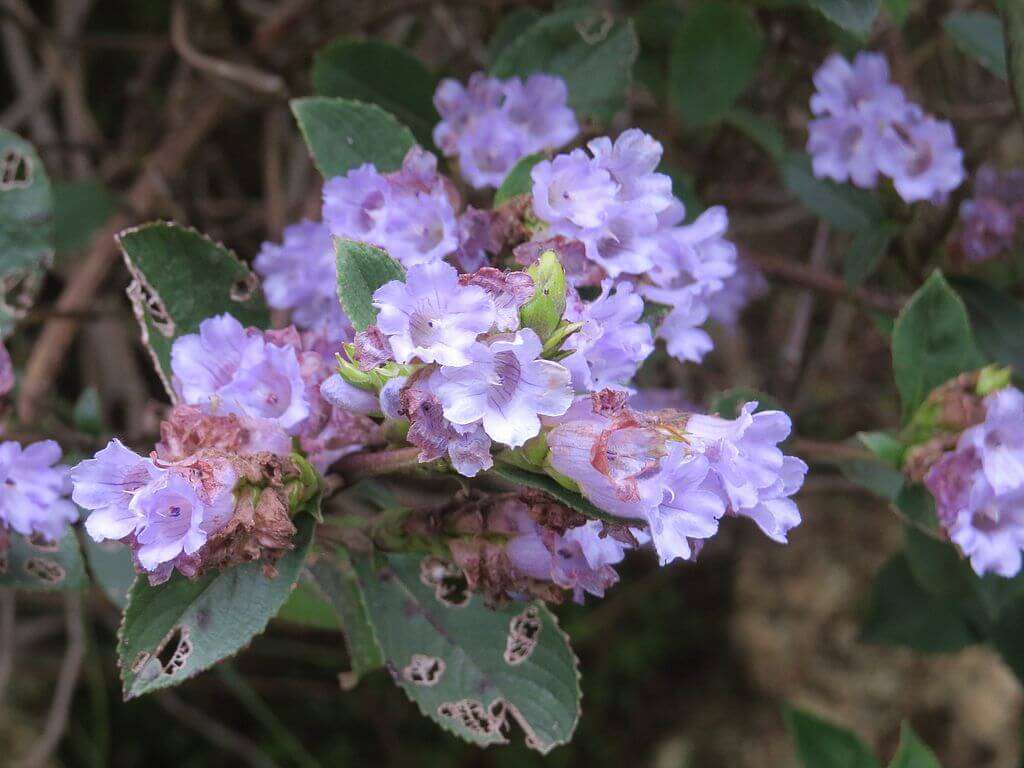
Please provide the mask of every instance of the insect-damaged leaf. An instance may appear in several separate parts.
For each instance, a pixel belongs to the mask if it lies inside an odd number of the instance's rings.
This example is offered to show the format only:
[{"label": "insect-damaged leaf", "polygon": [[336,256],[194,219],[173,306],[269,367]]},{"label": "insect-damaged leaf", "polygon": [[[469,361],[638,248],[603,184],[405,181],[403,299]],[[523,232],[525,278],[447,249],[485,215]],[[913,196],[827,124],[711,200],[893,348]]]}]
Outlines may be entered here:
[{"label": "insect-damaged leaf", "polygon": [[269,313],[255,276],[232,252],[195,231],[169,222],[155,222],[121,232],[118,239],[126,264],[133,277],[128,294],[142,329],[143,341],[153,358],[159,375],[172,397],[170,358],[172,344],[179,336],[197,332],[201,322],[214,315],[229,313],[245,326],[266,327],[269,323]]},{"label": "insect-damaged leaf", "polygon": [[145,575],[139,576],[131,589],[119,632],[118,654],[125,700],[180,683],[239,651],[264,629],[288,598],[297,580],[312,540],[314,519],[304,514],[296,518],[295,548],[277,562],[278,574],[273,580],[266,577],[259,562],[238,565],[191,580],[176,573],[165,583],[155,587],[150,586]]},{"label": "insect-damaged leaf", "polygon": [[43,273],[52,261],[54,250],[54,217],[51,185],[41,160],[32,145],[11,132],[0,129],[0,337],[9,335],[16,321],[32,303]]},{"label": "insect-damaged leaf", "polygon": [[9,539],[7,549],[0,556],[0,588],[8,588],[42,590],[56,590],[79,589],[87,584],[84,567],[78,540],[73,529],[69,528],[58,542],[50,543],[28,539],[12,531],[8,533]]},{"label": "insect-damaged leaf", "polygon": [[480,598],[461,591],[448,567],[436,558],[409,554],[380,554],[355,560],[355,567],[365,598],[368,615],[387,662],[395,671],[398,683],[425,714],[460,737],[480,745],[508,742],[508,726],[513,720],[526,732],[528,745],[544,754],[570,739],[580,716],[580,696],[578,663],[554,617],[542,604],[517,602],[493,611]]}]

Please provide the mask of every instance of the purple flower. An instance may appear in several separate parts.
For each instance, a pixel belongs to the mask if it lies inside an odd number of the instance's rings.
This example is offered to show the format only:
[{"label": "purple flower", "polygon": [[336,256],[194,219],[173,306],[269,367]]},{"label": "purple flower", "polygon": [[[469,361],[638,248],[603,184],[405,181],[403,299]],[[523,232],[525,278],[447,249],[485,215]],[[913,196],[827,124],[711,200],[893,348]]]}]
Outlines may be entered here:
[{"label": "purple flower", "polygon": [[595,391],[608,388],[625,388],[632,379],[641,364],[654,351],[650,326],[640,320],[644,307],[643,301],[630,283],[605,280],[602,284],[602,294],[592,302],[584,302],[571,295],[565,319],[583,323],[583,327],[566,341],[565,348],[574,352],[562,362],[572,372],[574,388],[578,391]]},{"label": "purple flower", "polygon": [[442,382],[435,388],[447,419],[458,426],[480,422],[490,439],[512,447],[520,446],[541,431],[539,415],[556,416],[566,412],[572,401],[569,370],[557,363],[539,358],[543,344],[533,330],[523,329],[508,337],[497,337],[486,343],[477,342],[470,347],[467,353],[469,364],[462,367],[441,367]]},{"label": "purple flower", "polygon": [[682,443],[673,443],[665,460],[661,480],[664,494],[657,509],[648,513],[651,537],[662,566],[678,558],[688,560],[695,557],[700,545],[696,544],[711,537],[718,531],[718,520],[726,513],[725,504],[719,495],[704,486],[709,470],[709,464],[705,456],[691,453]]},{"label": "purple flower", "polygon": [[231,414],[272,421],[290,432],[298,429],[310,412],[296,351],[290,346],[281,346],[268,342],[259,330],[248,331],[232,316],[225,314],[202,321],[199,334],[190,334],[179,337],[172,346],[171,361],[176,390],[184,403],[200,405],[210,413]]},{"label": "purple flower", "polygon": [[530,75],[524,83],[519,77],[501,80],[475,72],[465,87],[453,79],[442,80],[435,93],[434,102],[442,118],[434,130],[434,140],[448,157],[457,157],[462,176],[475,188],[497,187],[519,159],[529,154],[560,147],[572,140],[579,131],[574,115],[567,105],[568,93],[564,81],[557,77],[541,74]]},{"label": "purple flower", "polygon": [[490,469],[493,465],[493,460],[491,454],[491,439],[480,425],[472,425],[468,427],[455,427],[447,446],[448,455],[454,469],[460,474],[467,477],[474,477],[477,473]]},{"label": "purple flower", "polygon": [[92,459],[82,461],[70,471],[70,478],[73,485],[72,498],[80,507],[93,511],[85,520],[86,531],[96,541],[121,539],[133,533],[144,520],[131,505],[132,498],[143,487],[163,474],[164,470],[158,468],[151,459],[142,457],[125,447],[116,437]]},{"label": "purple flower", "polygon": [[227,523],[233,513],[234,499],[230,486],[211,497],[206,497],[183,476],[174,471],[168,471],[138,491],[133,497],[131,505],[142,520],[136,535],[138,546],[135,553],[140,565],[147,571],[154,571],[162,564],[173,560],[182,554],[195,555],[205,543],[209,535],[216,532]]},{"label": "purple flower", "polygon": [[879,156],[879,169],[892,177],[897,192],[908,203],[925,200],[942,203],[964,180],[963,153],[958,147],[952,125],[923,114],[918,108],[907,109],[907,117],[896,126],[896,135],[890,138]]},{"label": "purple flower", "polygon": [[263,279],[263,288],[269,305],[275,309],[290,310],[292,322],[300,328],[324,328],[334,339],[350,341],[353,333],[351,324],[338,302],[336,284],[336,255],[329,228],[324,224],[307,220],[285,228],[281,245],[266,241],[252,264]]},{"label": "purple flower", "polygon": [[58,444],[50,439],[23,447],[15,441],[0,442],[0,523],[24,536],[37,535],[50,542],[59,540],[69,525],[78,519],[78,511],[75,505],[66,498],[70,490],[67,467],[59,464],[62,453]]},{"label": "purple flower", "polygon": [[375,306],[379,308],[377,324],[381,332],[388,337],[396,360],[405,363],[418,359],[423,362],[436,362],[446,365],[464,365],[469,362],[468,351],[478,335],[490,329],[495,320],[494,304],[483,289],[474,285],[461,285],[456,270],[444,261],[410,267],[405,282],[392,281],[378,288],[373,297]]},{"label": "purple flower", "polygon": [[860,52],[856,56],[852,65],[840,55],[834,53],[828,57],[812,78],[817,91],[811,98],[811,111],[817,115],[826,114],[841,115],[869,104],[879,103],[898,108],[903,102],[903,93],[899,87],[891,83],[888,63],[883,54]]},{"label": "purple flower", "polygon": [[721,496],[730,513],[749,517],[773,540],[784,543],[789,530],[801,521],[795,504],[790,498],[801,486],[808,467],[800,459],[784,455],[777,445],[789,436],[791,425],[789,417],[781,411],[764,411],[755,413],[757,402],[743,404],[737,419],[724,419],[717,416],[691,415],[686,424],[686,431],[698,441],[696,448],[707,458],[710,467],[708,486]]},{"label": "purple flower", "polygon": [[518,329],[520,322],[519,309],[533,297],[535,288],[532,277],[526,271],[512,271],[506,272],[490,267],[484,267],[473,273],[461,275],[459,279],[461,285],[474,285],[480,287],[492,300],[495,311],[495,326],[497,330],[512,331]]},{"label": "purple flower", "polygon": [[960,207],[961,231],[959,238],[961,251],[968,260],[978,262],[989,259],[1011,250],[1015,244],[1018,220],[1024,215],[1024,170],[998,171],[993,166],[983,166],[976,173],[974,184],[974,197],[963,202]]},{"label": "purple flower", "polygon": [[576,149],[570,153],[556,156],[553,160],[539,162],[531,171],[534,211],[542,220],[550,225],[566,225],[583,229],[604,226],[613,214],[619,187],[608,170],[598,165],[583,149]]},{"label": "purple flower", "polygon": [[401,171],[385,175],[380,173],[369,163],[349,172],[346,176],[333,178],[324,185],[323,217],[332,235],[371,243],[382,248],[408,268],[414,265],[438,261],[455,252],[459,245],[458,228],[456,217],[457,197],[449,182],[436,172],[436,158],[419,147],[413,147],[406,156]]}]

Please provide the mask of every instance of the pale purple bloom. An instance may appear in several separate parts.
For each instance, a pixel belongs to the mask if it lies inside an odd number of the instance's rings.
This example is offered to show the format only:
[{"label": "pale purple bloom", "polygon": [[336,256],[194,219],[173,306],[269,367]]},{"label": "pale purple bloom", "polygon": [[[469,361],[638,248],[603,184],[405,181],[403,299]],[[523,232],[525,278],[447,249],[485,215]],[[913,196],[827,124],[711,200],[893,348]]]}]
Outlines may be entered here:
[{"label": "pale purple bloom", "polygon": [[801,521],[795,504],[790,498],[801,486],[808,467],[800,459],[784,455],[778,444],[787,438],[791,430],[791,419],[781,411],[755,412],[757,402],[743,404],[737,419],[693,414],[687,421],[685,430],[696,439],[696,447],[708,460],[710,467],[708,485],[722,497],[730,514],[749,517],[773,540],[784,543],[789,530]]},{"label": "pale purple bloom", "polygon": [[296,431],[310,414],[310,404],[307,399],[296,350],[289,345],[281,346],[269,342],[259,330],[247,331],[232,315],[224,314],[203,320],[198,334],[190,334],[179,337],[172,347],[171,362],[176,390],[184,403],[199,405],[213,414],[236,414],[246,417],[273,421],[285,430]]},{"label": "pale purple bloom", "polygon": [[897,125],[895,133],[879,156],[879,169],[892,177],[897,192],[908,203],[922,201],[943,202],[964,180],[963,154],[957,145],[952,125],[923,114],[917,108],[907,110],[908,117]]},{"label": "pale purple bloom", "polygon": [[499,229],[499,216],[495,211],[467,206],[457,219],[459,245],[453,259],[463,272],[474,272],[489,265],[489,256],[498,255],[502,246]]},{"label": "pale purple bloom", "polygon": [[619,186],[606,168],[601,167],[582,149],[576,149],[569,153],[556,156],[553,160],[539,162],[531,171],[534,212],[542,220],[550,225],[569,225],[583,229],[604,226],[613,214]]},{"label": "pale purple bloom", "polygon": [[405,281],[392,281],[378,288],[373,296],[373,303],[379,310],[377,324],[381,332],[388,337],[396,360],[403,363],[419,360],[426,363],[437,362],[446,365],[464,365],[469,362],[468,351],[478,335],[490,329],[495,321],[494,304],[482,288],[474,285],[462,285],[454,268],[442,261],[410,267]]},{"label": "pale purple bloom", "polygon": [[640,320],[644,309],[643,301],[630,283],[604,280],[600,297],[591,302],[584,302],[571,293],[565,318],[572,322],[581,322],[584,326],[567,340],[564,347],[574,352],[561,362],[572,372],[574,388],[578,391],[595,391],[607,388],[625,388],[654,348],[650,326]]},{"label": "pale purple bloom", "polygon": [[941,203],[963,180],[962,158],[951,124],[924,114],[919,106],[907,101],[901,89],[890,82],[887,62],[881,54],[861,52],[852,64],[837,54],[830,56],[814,75],[817,90],[811,99],[811,110],[818,117],[810,122],[807,148],[816,177],[850,182],[861,187],[875,187],[880,172],[892,178],[898,193],[907,202],[926,200]]},{"label": "pale purple bloom", "polygon": [[703,486],[709,472],[709,464],[705,456],[693,453],[681,443],[673,443],[665,459],[661,477],[663,496],[659,506],[648,513],[651,537],[661,565],[665,565],[677,558],[689,560],[696,556],[700,542],[713,536],[718,531],[718,521],[726,513],[725,504],[719,495]]},{"label": "pale purple bloom", "polygon": [[390,419],[398,419],[403,418],[401,402],[401,393],[408,380],[408,377],[400,376],[388,380],[382,387],[379,394],[379,409],[385,418]]},{"label": "pale purple bloom", "polygon": [[526,155],[560,147],[572,140],[578,132],[578,125],[572,110],[567,106],[568,94],[564,81],[558,77],[542,74],[531,75],[524,81],[517,77],[501,80],[475,72],[465,86],[452,79],[442,80],[435,93],[434,102],[442,118],[434,130],[434,140],[446,156],[458,158],[461,174],[473,187],[498,187],[516,162]]},{"label": "pale purple bloom", "polygon": [[963,202],[960,208],[960,216],[962,228],[959,238],[961,251],[969,261],[980,262],[1010,251],[1015,246],[1018,222],[1024,215],[1024,170],[999,171],[991,166],[983,166],[976,172],[973,197]]},{"label": "pale purple bloom", "polygon": [[131,500],[140,489],[163,474],[164,470],[158,468],[151,459],[140,456],[123,445],[118,439],[114,438],[91,459],[82,461],[69,472],[73,485],[72,498],[79,506],[92,512],[85,520],[86,531],[96,541],[121,539],[133,533],[144,521],[138,511],[131,506]]},{"label": "pale purple bloom", "polygon": [[0,446],[0,524],[24,536],[37,535],[50,542],[60,540],[69,525],[78,519],[78,509],[67,497],[70,491],[67,466],[59,464],[62,452],[58,444],[51,440],[43,440],[24,447],[14,441],[4,441]]},{"label": "pale purple bloom", "polygon": [[231,517],[235,505],[231,485],[221,489],[211,498],[207,498],[182,475],[172,470],[167,472],[138,491],[132,499],[132,505],[143,521],[136,535],[137,546],[135,553],[139,563],[145,570],[152,571],[182,554],[193,555],[206,543],[208,536],[223,527]]},{"label": "pale purple bloom", "polygon": [[480,421],[488,436],[497,442],[513,447],[520,446],[540,432],[540,415],[556,416],[565,412],[572,402],[569,371],[558,363],[539,358],[543,344],[532,329],[523,329],[510,336],[499,336],[485,343],[476,342],[467,350],[468,365],[460,367],[445,366],[441,368],[442,383],[435,388],[447,419],[457,425],[468,425]]},{"label": "pale purple bloom", "polygon": [[298,328],[324,328],[335,340],[351,340],[352,327],[337,298],[336,251],[327,224],[309,221],[303,221],[284,229],[282,244],[265,242],[252,264],[263,279],[263,289],[269,304],[272,308],[291,311],[291,320]]},{"label": "pale purple bloom", "polygon": [[379,401],[374,392],[357,387],[344,380],[340,374],[334,373],[320,384],[320,395],[333,407],[350,411],[359,414],[373,414],[379,410]]},{"label": "pale purple bloom", "polygon": [[456,216],[457,196],[449,182],[436,172],[436,158],[419,147],[412,147],[404,160],[402,170],[389,174],[381,174],[369,163],[354,169],[344,176],[330,179],[323,188],[323,216],[331,234],[338,237],[370,243],[383,249],[406,267],[437,261],[456,251],[459,241]]},{"label": "pale purple bloom", "polygon": [[702,327],[709,317],[708,305],[710,300],[699,286],[691,286],[684,289],[673,290],[663,289],[647,289],[644,295],[653,301],[670,305],[671,309],[658,326],[657,336],[665,340],[667,353],[682,361],[699,362],[713,347],[713,342],[710,336]]}]

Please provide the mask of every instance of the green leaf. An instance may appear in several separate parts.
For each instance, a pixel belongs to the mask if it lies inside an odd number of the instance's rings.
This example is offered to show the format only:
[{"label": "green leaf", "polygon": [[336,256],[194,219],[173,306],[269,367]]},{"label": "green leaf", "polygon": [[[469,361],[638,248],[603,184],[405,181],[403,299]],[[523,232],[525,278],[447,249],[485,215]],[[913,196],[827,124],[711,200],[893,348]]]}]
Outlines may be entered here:
[{"label": "green leaf", "polygon": [[848,480],[891,502],[895,502],[903,486],[904,478],[902,473],[878,461],[862,460],[851,460],[840,463],[838,467],[842,475]]},{"label": "green leaf", "polygon": [[1017,105],[1018,119],[1024,121],[1024,4],[1013,1],[1002,2],[1002,15],[1005,38],[1005,48],[1007,52],[1008,73],[1012,92]]},{"label": "green leaf", "polygon": [[363,330],[374,323],[378,312],[372,303],[373,293],[384,284],[393,280],[405,281],[405,272],[401,265],[380,248],[357,241],[335,238],[337,261],[338,295],[342,306],[357,331]]},{"label": "green leaf", "polygon": [[488,45],[488,61],[493,63],[503,51],[539,19],[542,15],[536,9],[528,7],[518,7],[503,15]]},{"label": "green leaf", "polygon": [[287,622],[316,629],[327,630],[341,630],[342,626],[340,621],[331,605],[319,592],[316,587],[308,578],[304,577],[298,583],[285,603],[276,615],[275,620]]},{"label": "green leaf", "polygon": [[291,107],[316,166],[325,178],[340,176],[365,163],[372,163],[381,173],[398,170],[408,150],[416,143],[412,132],[392,115],[375,105],[347,99],[319,97],[296,99],[291,102]]},{"label": "green leaf", "polygon": [[408,554],[379,555],[357,559],[355,566],[366,600],[367,611],[389,667],[394,670],[396,681],[425,714],[465,740],[482,745],[508,742],[502,732],[513,720],[527,735],[527,745],[543,753],[569,741],[580,717],[580,696],[577,661],[557,621],[542,603],[514,603],[499,609],[488,608],[479,596],[444,592],[445,565],[439,560]]},{"label": "green leaf", "polygon": [[331,43],[316,54],[312,74],[314,88],[318,95],[350,99],[378,105],[409,127],[423,146],[432,147],[432,129],[440,119],[432,101],[437,81],[419,59],[404,49],[383,42],[342,39]]},{"label": "green leaf", "polygon": [[592,519],[599,520],[616,525],[626,525],[634,527],[642,527],[643,523],[637,520],[621,518],[601,510],[577,492],[570,490],[548,476],[535,473],[503,462],[499,460],[489,472],[509,482],[543,491],[560,502]]},{"label": "green leaf", "polygon": [[899,469],[902,465],[906,447],[900,439],[891,433],[876,431],[874,432],[858,432],[857,437],[860,442],[879,459],[892,468]]},{"label": "green leaf", "polygon": [[1024,681],[1024,597],[1018,597],[1003,609],[993,628],[990,639],[991,644],[1000,654],[1019,680]]},{"label": "green leaf", "polygon": [[884,220],[884,212],[878,200],[869,192],[846,185],[841,185],[826,179],[818,179],[813,175],[810,160],[804,153],[791,152],[779,164],[785,186],[813,212],[839,230],[853,232],[877,228]]},{"label": "green leaf", "polygon": [[901,397],[903,418],[906,423],[932,390],[961,373],[982,367],[984,361],[975,343],[964,303],[948,284],[940,271],[936,271],[912,297],[900,313],[894,327],[892,345],[894,377]]},{"label": "green leaf", "polygon": [[317,591],[328,603],[343,628],[352,668],[350,676],[345,679],[352,684],[368,673],[385,665],[385,660],[369,619],[364,596],[351,561],[346,551],[339,547],[310,567],[310,575]]},{"label": "green leaf", "polygon": [[95,542],[88,536],[83,536],[84,549],[90,572],[94,580],[114,605],[123,609],[127,603],[128,594],[136,577],[130,548],[120,542],[113,541]]},{"label": "green leaf", "polygon": [[761,30],[750,11],[737,4],[710,0],[697,6],[687,14],[677,29],[671,52],[669,86],[672,103],[686,122],[697,127],[709,124],[723,117],[750,84],[757,72],[763,45]]},{"label": "green leaf", "polygon": [[994,13],[958,11],[947,15],[943,22],[943,27],[963,53],[974,59],[993,74],[1003,80],[1007,79],[1007,66],[1003,27],[1000,20]]},{"label": "green leaf", "polygon": [[1019,373],[1024,373],[1024,334],[1020,333],[1024,325],[1024,305],[1011,295],[981,282],[967,278],[960,277],[950,281],[966,305],[976,339],[986,359],[1011,366]]},{"label": "green leaf", "polygon": [[526,270],[533,279],[535,289],[532,298],[520,308],[520,318],[523,326],[534,330],[542,342],[547,340],[559,325],[566,307],[566,281],[565,274],[555,251],[547,250],[542,253],[536,262]]},{"label": "green leaf", "polygon": [[118,197],[99,181],[91,180],[56,182],[53,186],[55,247],[58,253],[65,254],[82,249],[88,246],[92,237],[118,209]]},{"label": "green leaf", "polygon": [[796,746],[797,754],[804,768],[878,768],[878,762],[864,743],[853,732],[835,725],[808,712],[795,709],[788,709],[785,714],[788,727]]},{"label": "green leaf", "polygon": [[31,304],[46,268],[52,263],[54,251],[54,217],[51,185],[41,160],[32,145],[11,132],[0,128],[0,338],[9,335],[17,319]]},{"label": "green leaf", "polygon": [[867,228],[856,233],[853,242],[844,257],[843,270],[845,281],[852,288],[858,288],[875,272],[887,253],[892,240],[899,228],[894,222],[884,222],[876,227]]},{"label": "green leaf", "polygon": [[808,0],[809,4],[842,29],[861,39],[867,39],[879,10],[879,0]]},{"label": "green leaf", "polygon": [[535,165],[545,159],[545,155],[541,153],[536,153],[521,158],[508,173],[494,196],[493,205],[495,207],[514,197],[531,193],[532,189],[531,171]]},{"label": "green leaf", "polygon": [[13,531],[6,532],[9,538],[6,552],[0,554],[0,588],[8,588],[34,590],[80,590],[88,584],[78,541],[74,529],[69,527],[59,542],[49,543],[32,541]]},{"label": "green leaf", "polygon": [[933,498],[928,490],[921,483],[912,483],[904,486],[900,491],[895,501],[896,505],[906,518],[921,528],[935,532],[939,531],[939,525]]},{"label": "green leaf", "polygon": [[176,573],[166,582],[156,587],[150,586],[145,575],[138,576],[131,590],[119,633],[118,653],[125,700],[180,683],[241,650],[257,635],[261,633],[287,600],[297,580],[312,540],[314,521],[309,515],[300,515],[295,521],[298,531],[295,537],[295,548],[277,562],[278,575],[272,579],[265,577],[261,563],[255,562],[235,566],[190,580]]},{"label": "green leaf", "polygon": [[786,151],[785,140],[779,129],[771,122],[759,116],[748,110],[740,108],[733,108],[724,117],[726,122],[741,132],[763,149],[774,161],[779,162],[784,158]]},{"label": "green leaf", "polygon": [[908,723],[904,722],[901,727],[901,735],[897,752],[888,768],[941,768],[939,761],[934,754],[919,738]]},{"label": "green leaf", "polygon": [[155,222],[121,232],[117,238],[127,266],[133,278],[128,294],[142,330],[142,341],[152,356],[158,373],[172,397],[170,355],[172,344],[180,336],[197,332],[201,322],[209,317],[227,312],[245,326],[268,327],[269,314],[256,277],[231,251],[193,230],[166,222]]},{"label": "green leaf", "polygon": [[525,76],[539,72],[560,76],[565,80],[569,95],[569,104],[580,118],[590,118],[605,124],[625,106],[627,93],[632,79],[632,69],[638,53],[638,41],[631,21],[616,21],[608,12],[584,7],[575,7],[556,11],[539,19],[503,48],[491,66],[491,74],[498,77]]},{"label": "green leaf", "polygon": [[911,11],[913,0],[883,0],[885,8],[890,16],[897,26],[902,26],[906,21]]},{"label": "green leaf", "polygon": [[955,605],[943,597],[937,597],[923,588],[916,579],[905,555],[900,553],[888,561],[877,575],[872,590],[871,605],[862,627],[861,640],[871,643],[909,647],[924,653],[955,652],[980,641],[979,633]]}]

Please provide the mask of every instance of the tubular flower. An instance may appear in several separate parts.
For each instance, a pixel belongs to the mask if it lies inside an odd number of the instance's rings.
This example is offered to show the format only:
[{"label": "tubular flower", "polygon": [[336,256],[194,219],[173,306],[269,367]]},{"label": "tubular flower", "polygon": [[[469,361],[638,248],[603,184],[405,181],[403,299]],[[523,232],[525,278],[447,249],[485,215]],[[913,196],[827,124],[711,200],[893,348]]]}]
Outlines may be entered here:
[{"label": "tubular flower", "polygon": [[0,442],[0,472],[3,482],[0,488],[0,527],[8,528],[24,536],[37,536],[51,543],[60,539],[69,525],[78,519],[78,510],[67,497],[70,491],[67,466],[59,464],[62,452],[58,444],[50,439],[23,447],[15,441]]}]

